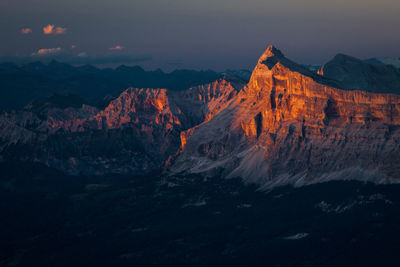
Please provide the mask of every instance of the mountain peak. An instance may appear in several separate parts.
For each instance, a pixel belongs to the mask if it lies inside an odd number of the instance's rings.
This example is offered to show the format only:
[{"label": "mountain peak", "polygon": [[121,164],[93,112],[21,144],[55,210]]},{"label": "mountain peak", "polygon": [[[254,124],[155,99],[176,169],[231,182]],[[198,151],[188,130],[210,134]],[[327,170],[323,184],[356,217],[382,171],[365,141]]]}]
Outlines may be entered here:
[{"label": "mountain peak", "polygon": [[279,73],[279,76],[286,75],[295,72],[308,77],[312,79],[316,82],[325,85],[333,87],[340,88],[336,81],[329,79],[311,71],[305,67],[296,63],[289,59],[278,49],[274,46],[270,45],[261,56],[258,61],[258,63],[253,71],[250,81],[251,85],[258,90],[261,84],[265,82],[267,76],[274,75],[274,73]]},{"label": "mountain peak", "polygon": [[263,63],[265,61],[270,58],[276,58],[278,59],[283,58],[285,57],[283,53],[273,45],[269,45],[271,46],[268,46],[264,53],[262,55],[259,60],[259,63]]},{"label": "mountain peak", "polygon": [[268,51],[274,53],[278,53],[282,54],[282,52],[277,48],[275,47],[277,46],[271,45],[268,46],[266,51]]}]

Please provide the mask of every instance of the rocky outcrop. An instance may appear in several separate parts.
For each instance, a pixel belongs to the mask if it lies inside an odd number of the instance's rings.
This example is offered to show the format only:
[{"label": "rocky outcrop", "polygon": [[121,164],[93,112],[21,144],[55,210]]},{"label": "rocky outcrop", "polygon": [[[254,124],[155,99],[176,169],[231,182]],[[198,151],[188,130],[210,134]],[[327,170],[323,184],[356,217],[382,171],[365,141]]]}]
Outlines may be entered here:
[{"label": "rocky outcrop", "polygon": [[[359,75],[370,67],[362,66],[363,71],[340,71],[341,76],[329,71],[347,65],[347,59],[342,63],[327,64],[319,74],[311,71],[286,58],[279,50],[271,46],[261,56],[247,85],[237,76],[218,80],[209,84],[193,87],[184,91],[171,91],[164,89],[128,89],[101,110],[81,103],[76,98],[71,98],[75,104],[65,106],[62,98],[54,102],[64,105],[56,105],[43,101],[27,107],[21,111],[0,114],[0,160],[20,160],[40,162],[73,174],[136,173],[150,172],[162,168],[168,173],[177,174],[199,173],[205,175],[242,178],[246,181],[262,184],[265,188],[288,184],[301,185],[336,179],[354,179],[377,182],[400,182],[400,96],[393,94],[378,94],[367,91],[379,91],[379,84],[389,82],[387,73],[371,73],[375,81],[366,80]],[[362,85],[356,87],[350,86],[349,80]],[[358,87],[364,90],[350,90]]]},{"label": "rocky outcrop", "polygon": [[186,116],[189,121],[187,124],[189,128],[209,120],[225,108],[228,103],[236,96],[238,92],[245,84],[241,81],[226,79],[221,79],[212,83],[191,88],[189,90],[178,92],[170,92],[171,97],[173,98],[176,104]]},{"label": "rocky outcrop", "polygon": [[300,185],[330,179],[357,179],[379,181],[392,181],[400,178],[400,96],[389,94],[375,94],[362,91],[351,91],[339,89],[340,83],[310,71],[284,57],[280,51],[270,46],[261,57],[253,72],[250,82],[226,108],[208,122],[196,127],[186,139],[183,151],[171,168],[174,173],[202,173],[210,175],[221,174],[228,177],[241,177],[250,182],[263,183],[266,187],[275,185],[294,184]]},{"label": "rocky outcrop", "polygon": [[181,145],[180,136],[181,132],[215,116],[238,93],[240,84],[231,82],[224,79],[220,79],[210,84],[194,87],[184,91],[175,92],[164,89],[140,89],[130,88],[125,91],[117,98],[110,102],[106,108],[101,110],[85,105],[78,107],[60,107],[45,101],[39,105],[30,105],[22,111],[3,113],[0,117],[0,153],[2,160],[20,160],[41,162],[49,166],[57,168],[72,174],[100,174],[113,172],[124,173],[146,172],[159,169],[172,157],[179,151]]}]

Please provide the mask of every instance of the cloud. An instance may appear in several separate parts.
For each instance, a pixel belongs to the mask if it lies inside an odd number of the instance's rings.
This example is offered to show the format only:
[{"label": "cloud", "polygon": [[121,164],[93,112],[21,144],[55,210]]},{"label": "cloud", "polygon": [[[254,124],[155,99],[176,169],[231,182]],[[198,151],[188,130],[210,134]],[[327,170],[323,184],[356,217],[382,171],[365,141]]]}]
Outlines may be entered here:
[{"label": "cloud", "polygon": [[32,54],[34,56],[42,56],[53,55],[61,52],[62,49],[59,47],[57,48],[44,48],[40,49]]},{"label": "cloud", "polygon": [[54,25],[50,24],[44,27],[43,28],[43,33],[46,35],[56,34],[55,35],[65,34],[67,30],[67,28],[59,27],[55,27]]},{"label": "cloud", "polygon": [[32,29],[30,28],[22,28],[21,31],[22,34],[31,34],[32,33]]},{"label": "cloud", "polygon": [[54,33],[54,34],[58,34],[56,35],[61,34],[65,34],[67,30],[67,28],[60,27],[56,27]]},{"label": "cloud", "polygon": [[55,26],[50,24],[46,26],[43,28],[43,32],[46,36],[47,35],[53,34],[54,28]]},{"label": "cloud", "polygon": [[124,49],[125,48],[119,45],[117,45],[108,49],[111,51],[120,51]]}]

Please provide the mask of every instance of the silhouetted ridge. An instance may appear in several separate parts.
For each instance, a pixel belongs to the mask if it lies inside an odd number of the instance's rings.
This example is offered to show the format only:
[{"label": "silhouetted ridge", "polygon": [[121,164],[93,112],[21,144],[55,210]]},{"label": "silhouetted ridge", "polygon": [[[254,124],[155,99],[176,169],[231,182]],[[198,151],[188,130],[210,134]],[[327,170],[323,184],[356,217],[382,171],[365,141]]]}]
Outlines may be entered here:
[{"label": "silhouetted ridge", "polygon": [[0,64],[0,110],[5,109],[10,109],[21,108],[36,99],[50,96],[54,94],[78,94],[86,99],[93,104],[101,102],[104,97],[108,95],[116,97],[124,90],[129,87],[146,88],[166,88],[172,90],[184,90],[194,86],[210,83],[223,76],[219,73],[212,71],[178,70],[170,73],[166,73],[161,70],[147,71],[138,66],[121,66],[115,69],[101,69],[88,65],[77,67],[56,61],[52,61],[47,64],[40,62],[35,62],[19,66],[15,64],[6,63]]}]

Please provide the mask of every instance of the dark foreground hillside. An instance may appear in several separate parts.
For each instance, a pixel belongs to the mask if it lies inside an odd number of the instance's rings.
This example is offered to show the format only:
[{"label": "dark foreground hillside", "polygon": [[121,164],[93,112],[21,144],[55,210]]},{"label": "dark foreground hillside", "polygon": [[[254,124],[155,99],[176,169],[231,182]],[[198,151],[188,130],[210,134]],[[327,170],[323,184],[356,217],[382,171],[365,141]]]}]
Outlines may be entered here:
[{"label": "dark foreground hillside", "polygon": [[385,186],[350,182],[332,182],[295,189],[290,187],[276,189],[269,192],[259,192],[255,186],[245,185],[240,180],[229,180],[217,178],[206,180],[196,177],[164,178],[158,175],[143,177],[69,177],[38,165],[13,164],[1,164],[0,178],[0,266],[141,266],[158,265],[167,266],[192,265],[281,266],[395,266],[398,261],[398,252],[400,248],[400,185]]}]

